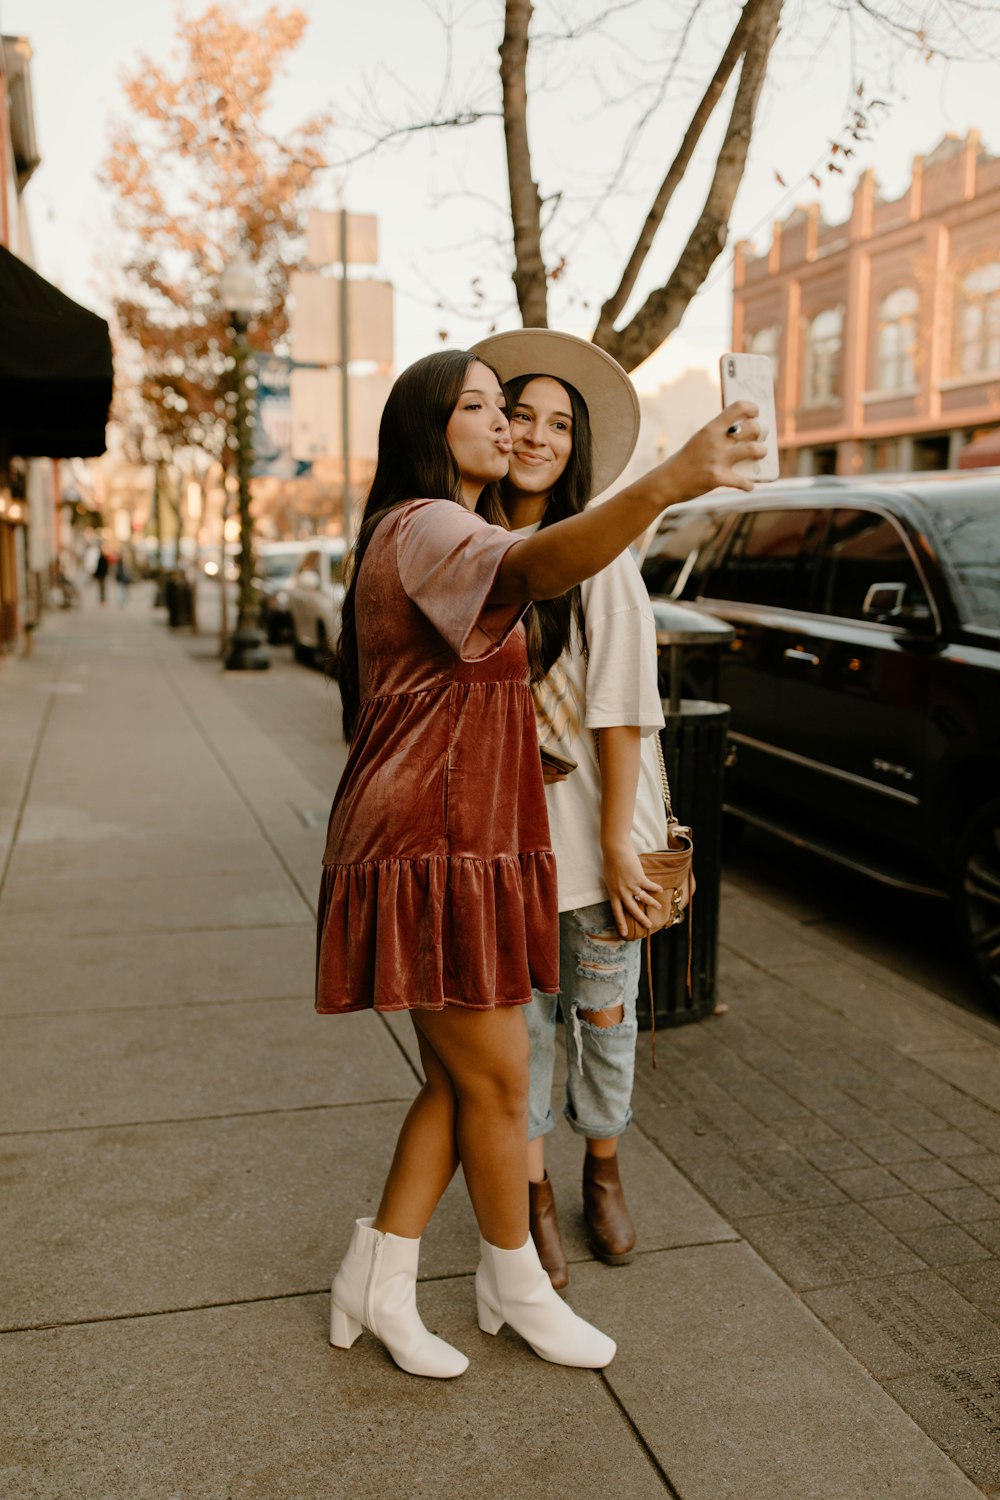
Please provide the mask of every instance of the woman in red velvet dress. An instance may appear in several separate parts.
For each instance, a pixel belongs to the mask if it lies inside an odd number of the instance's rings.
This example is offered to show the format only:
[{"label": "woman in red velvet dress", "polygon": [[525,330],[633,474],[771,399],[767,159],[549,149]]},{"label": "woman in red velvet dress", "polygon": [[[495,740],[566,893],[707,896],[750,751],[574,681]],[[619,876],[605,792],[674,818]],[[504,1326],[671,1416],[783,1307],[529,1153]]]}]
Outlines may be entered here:
[{"label": "woman in red velvet dress", "polygon": [[602,1367],[615,1355],[614,1342],[576,1316],[552,1288],[528,1234],[527,1133],[528,1040],[522,1011],[535,989],[554,993],[559,985],[557,899],[521,614],[530,600],[554,597],[603,568],[670,505],[722,484],[751,488],[731,464],[760,455],[754,406],[741,402],[722,413],[670,460],[602,505],[522,539],[474,514],[482,492],[505,477],[511,445],[502,389],[494,371],[465,352],[444,351],[419,361],[398,377],[382,415],[376,472],[366,504],[344,608],[338,668],[350,754],[331,812],[319,908],[316,1009],[327,1014],[365,1009],[410,1011],[426,1080],[405,1117],[376,1218],[356,1220],[350,1246],[332,1286],[331,1343],[347,1349],[365,1326],[383,1341],[398,1366],[411,1373],[445,1378],[463,1373],[467,1358],[423,1327],[415,1305],[419,1240],[457,1165],[462,1166],[482,1237],[476,1291],[480,1328],[493,1334],[507,1321],[542,1358],[567,1365]]}]

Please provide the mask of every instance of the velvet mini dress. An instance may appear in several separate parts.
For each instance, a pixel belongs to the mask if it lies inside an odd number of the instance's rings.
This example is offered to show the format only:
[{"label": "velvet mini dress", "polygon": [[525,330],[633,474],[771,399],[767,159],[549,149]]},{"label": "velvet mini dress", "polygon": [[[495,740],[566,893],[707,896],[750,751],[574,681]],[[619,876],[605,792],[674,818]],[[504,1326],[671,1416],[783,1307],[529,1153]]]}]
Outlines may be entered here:
[{"label": "velvet mini dress", "polygon": [[355,591],[361,704],[348,758],[331,810],[318,909],[316,1009],[322,1013],[442,1008],[449,1004],[477,1010],[530,1003],[532,990],[558,991],[558,901],[521,615],[524,605],[488,606],[502,557],[521,540],[449,500],[419,500],[395,510],[378,526],[362,562]]}]

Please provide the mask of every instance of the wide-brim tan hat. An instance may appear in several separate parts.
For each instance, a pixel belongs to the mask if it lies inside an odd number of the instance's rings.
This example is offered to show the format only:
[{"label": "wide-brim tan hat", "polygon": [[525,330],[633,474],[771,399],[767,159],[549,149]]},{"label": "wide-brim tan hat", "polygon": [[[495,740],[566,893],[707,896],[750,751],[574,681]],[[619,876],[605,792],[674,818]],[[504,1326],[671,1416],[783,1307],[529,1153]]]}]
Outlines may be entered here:
[{"label": "wide-brim tan hat", "polygon": [[594,495],[602,493],[622,473],[634,451],[639,432],[640,410],[636,392],[626,372],[612,357],[588,340],[548,329],[528,328],[495,334],[474,345],[470,351],[494,367],[503,383],[525,374],[546,375],[574,386],[587,405],[593,440]]}]

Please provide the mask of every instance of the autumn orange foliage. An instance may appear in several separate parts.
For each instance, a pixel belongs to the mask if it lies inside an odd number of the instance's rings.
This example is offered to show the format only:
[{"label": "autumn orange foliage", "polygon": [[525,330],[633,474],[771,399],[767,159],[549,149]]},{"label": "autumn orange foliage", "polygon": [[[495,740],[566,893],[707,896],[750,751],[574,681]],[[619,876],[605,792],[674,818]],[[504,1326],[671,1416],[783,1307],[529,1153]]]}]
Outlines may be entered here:
[{"label": "autumn orange foliage", "polygon": [[212,4],[200,15],[177,18],[177,48],[165,66],[142,54],[122,81],[129,112],[115,122],[102,176],[114,195],[116,220],[125,237],[124,284],[116,304],[121,333],[141,350],[142,394],[147,415],[174,445],[191,444],[219,457],[227,437],[227,389],[231,384],[229,317],[219,302],[218,281],[227,260],[242,246],[257,268],[261,309],[249,331],[252,345],[272,350],[286,329],[285,303],[288,272],[300,258],[305,211],[316,177],[327,164],[323,143],[331,121],[327,114],[312,115],[279,139],[265,129],[273,86],[305,34],[307,19],[302,11],[272,5],[255,18],[229,4]]}]

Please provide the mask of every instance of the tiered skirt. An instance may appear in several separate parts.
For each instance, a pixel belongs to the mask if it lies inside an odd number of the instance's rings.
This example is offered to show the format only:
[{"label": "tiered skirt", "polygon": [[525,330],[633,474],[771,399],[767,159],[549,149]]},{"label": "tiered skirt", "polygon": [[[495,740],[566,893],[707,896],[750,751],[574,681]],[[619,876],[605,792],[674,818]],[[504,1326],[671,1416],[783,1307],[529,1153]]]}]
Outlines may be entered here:
[{"label": "tiered skirt", "polygon": [[374,1006],[375,1010],[440,1009],[449,1004],[478,1010],[528,1003],[533,987],[549,994],[558,990],[558,929],[555,860],[551,851],[534,852],[485,859],[438,857],[328,865],[324,868],[319,899],[317,953],[317,1008],[322,1014],[355,1011]]}]

